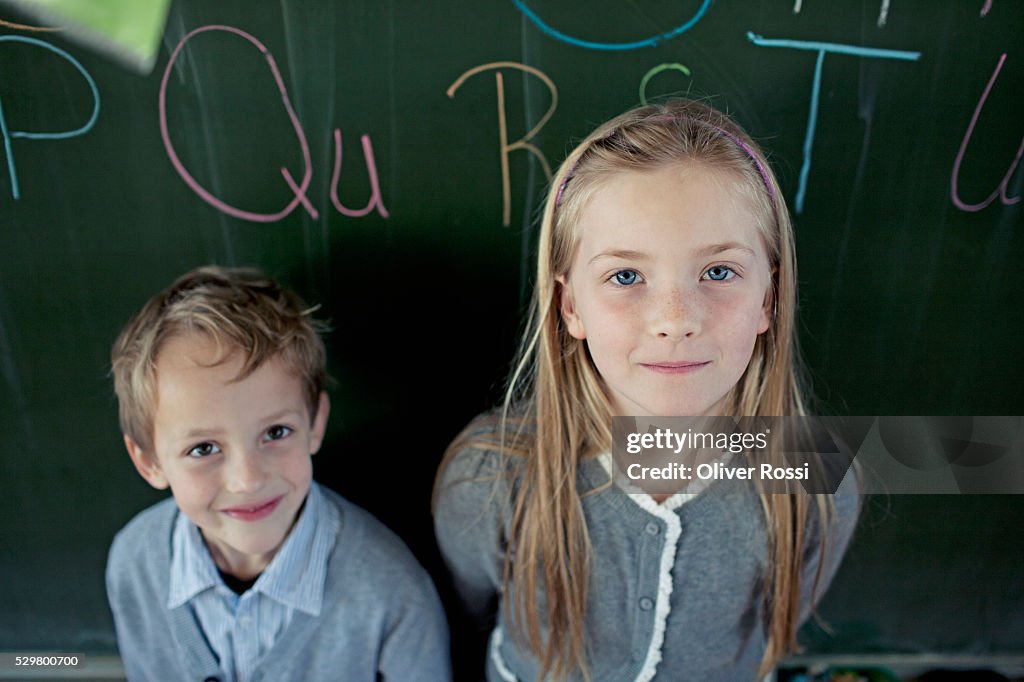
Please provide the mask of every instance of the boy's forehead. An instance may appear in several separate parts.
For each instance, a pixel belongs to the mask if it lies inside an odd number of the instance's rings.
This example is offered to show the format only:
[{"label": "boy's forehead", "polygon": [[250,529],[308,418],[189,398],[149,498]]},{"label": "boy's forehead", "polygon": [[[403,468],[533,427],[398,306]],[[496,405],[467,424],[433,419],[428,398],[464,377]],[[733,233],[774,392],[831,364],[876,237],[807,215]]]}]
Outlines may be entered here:
[{"label": "boy's forehead", "polygon": [[[246,356],[242,350],[230,344],[199,333],[176,335],[167,340],[156,357],[155,368],[156,397],[170,393],[181,395],[200,395],[217,391],[245,382],[255,375],[260,375],[247,385],[253,387],[272,385],[282,389],[295,387],[300,397],[302,393],[299,374],[286,366],[279,356],[273,356],[254,368],[246,368]],[[290,396],[291,390],[284,390],[280,397],[284,399]]]},{"label": "boy's forehead", "polygon": [[209,368],[225,364],[242,363],[241,350],[207,334],[192,332],[174,334],[165,340],[156,356],[156,366],[159,373],[160,368],[169,369]]},{"label": "boy's forehead", "polygon": [[154,427],[158,441],[163,437],[173,437],[197,428],[213,430],[256,423],[270,416],[298,412],[304,415],[309,411],[301,379],[275,356],[243,377],[244,357],[240,351],[226,353],[209,342],[190,343],[187,339],[168,344],[158,357],[156,365],[156,383],[154,410]]}]

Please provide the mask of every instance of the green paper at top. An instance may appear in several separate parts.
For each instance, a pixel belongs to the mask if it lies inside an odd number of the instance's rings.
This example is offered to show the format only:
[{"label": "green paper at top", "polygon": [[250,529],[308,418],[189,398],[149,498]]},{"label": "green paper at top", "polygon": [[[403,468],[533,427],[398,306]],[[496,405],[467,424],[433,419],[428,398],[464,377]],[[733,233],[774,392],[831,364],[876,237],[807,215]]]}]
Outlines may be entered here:
[{"label": "green paper at top", "polygon": [[50,26],[63,29],[61,33],[115,57],[144,74],[152,71],[171,0],[0,0],[31,14]]}]

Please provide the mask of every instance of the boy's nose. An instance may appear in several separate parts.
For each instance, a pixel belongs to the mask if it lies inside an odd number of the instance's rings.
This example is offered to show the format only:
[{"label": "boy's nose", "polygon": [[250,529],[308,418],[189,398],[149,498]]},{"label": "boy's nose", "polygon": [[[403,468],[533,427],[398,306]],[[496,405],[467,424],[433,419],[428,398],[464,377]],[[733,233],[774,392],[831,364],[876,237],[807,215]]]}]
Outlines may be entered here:
[{"label": "boy's nose", "polygon": [[229,492],[242,493],[248,493],[258,491],[263,485],[266,479],[258,453],[242,451],[237,451],[227,458],[224,475],[226,488]]},{"label": "boy's nose", "polygon": [[699,332],[701,327],[701,316],[700,303],[695,296],[679,288],[674,288],[656,294],[651,302],[649,314],[649,325],[651,333],[658,337],[673,339],[680,339],[692,336]]}]

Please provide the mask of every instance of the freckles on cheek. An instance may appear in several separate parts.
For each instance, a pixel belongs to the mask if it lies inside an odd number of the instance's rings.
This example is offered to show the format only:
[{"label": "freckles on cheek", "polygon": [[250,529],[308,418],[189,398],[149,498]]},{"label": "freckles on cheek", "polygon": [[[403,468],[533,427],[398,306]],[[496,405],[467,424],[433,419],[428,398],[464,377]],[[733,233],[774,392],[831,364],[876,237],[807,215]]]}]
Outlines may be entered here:
[{"label": "freckles on cheek", "polygon": [[752,349],[758,335],[762,310],[759,305],[752,305],[739,310],[734,309],[728,312],[723,311],[719,318],[723,323],[723,330],[727,338],[735,339],[744,346],[748,346]]}]

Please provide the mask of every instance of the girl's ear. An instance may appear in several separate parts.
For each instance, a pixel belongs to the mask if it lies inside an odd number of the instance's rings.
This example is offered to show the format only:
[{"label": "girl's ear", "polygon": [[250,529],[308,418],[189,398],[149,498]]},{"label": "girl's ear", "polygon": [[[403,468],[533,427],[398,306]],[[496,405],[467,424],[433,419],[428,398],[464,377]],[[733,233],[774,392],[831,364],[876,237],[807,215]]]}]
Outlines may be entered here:
[{"label": "girl's ear", "polygon": [[556,280],[556,294],[559,300],[560,313],[570,335],[575,338],[581,340],[586,339],[586,334],[582,319],[576,309],[572,287],[571,283],[568,282],[565,276],[559,276],[555,278]]},{"label": "girl's ear", "polygon": [[310,455],[316,454],[320,448],[323,440],[330,411],[330,401],[327,393],[322,391],[319,396],[318,407],[312,423],[310,441]]},{"label": "girl's ear", "polygon": [[129,435],[124,435],[124,442],[134,466],[140,475],[153,487],[160,490],[168,488],[169,484],[156,457],[146,453]]}]

